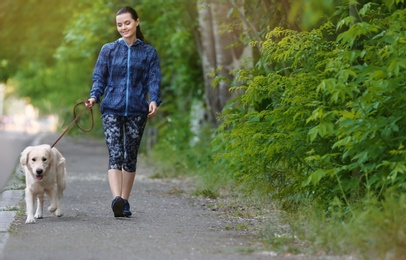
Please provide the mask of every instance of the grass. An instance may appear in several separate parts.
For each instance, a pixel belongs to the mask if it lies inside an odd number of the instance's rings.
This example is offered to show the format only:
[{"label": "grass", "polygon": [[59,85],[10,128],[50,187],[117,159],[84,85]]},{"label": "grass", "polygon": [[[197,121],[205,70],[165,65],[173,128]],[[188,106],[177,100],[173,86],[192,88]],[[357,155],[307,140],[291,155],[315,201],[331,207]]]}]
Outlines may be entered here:
[{"label": "grass", "polygon": [[20,207],[16,206],[6,206],[6,208],[2,211],[19,211],[20,209]]},{"label": "grass", "polygon": [[218,198],[219,196],[218,192],[216,192],[210,189],[206,189],[200,190],[201,189],[196,189],[192,194],[195,196],[201,196],[205,198],[214,199]]},{"label": "grass", "polygon": [[356,205],[352,205],[352,215],[348,214],[345,208],[338,209],[332,213],[314,205],[304,206],[294,212],[288,213],[284,213],[284,218],[285,229],[279,227],[269,226],[263,232],[264,241],[279,252],[284,252],[308,254],[313,255],[352,255],[359,259],[380,259],[391,260],[406,259],[406,225],[403,224],[406,217],[406,201],[405,196],[394,198],[389,196],[383,201],[377,201],[372,199],[364,200]]}]

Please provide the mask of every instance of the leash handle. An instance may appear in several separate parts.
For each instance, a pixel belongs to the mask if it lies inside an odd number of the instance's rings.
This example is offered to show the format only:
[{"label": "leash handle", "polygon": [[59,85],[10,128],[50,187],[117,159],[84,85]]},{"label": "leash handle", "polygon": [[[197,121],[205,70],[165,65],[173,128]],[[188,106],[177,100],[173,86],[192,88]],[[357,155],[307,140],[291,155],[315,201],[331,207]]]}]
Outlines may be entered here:
[{"label": "leash handle", "polygon": [[[74,120],[75,125],[82,131],[85,132],[91,132],[94,127],[94,117],[92,108],[89,108],[87,105],[87,100],[80,102],[75,105],[73,109],[73,114],[75,119]],[[86,109],[90,109],[91,121],[91,125],[89,129],[84,129],[80,127],[78,123],[76,118],[79,118],[81,115]],[[85,107],[80,113],[77,117],[76,112],[76,108],[83,103],[85,106]]]},{"label": "leash handle", "polygon": [[[81,131],[86,132],[90,132],[94,127],[94,121],[93,110],[87,106],[87,100],[77,103],[74,107],[73,110],[74,119],[73,120],[63,132],[51,146],[52,149],[67,132],[71,127],[74,123]],[[81,128],[77,122],[77,121],[79,118],[84,112],[84,111],[88,109],[90,109],[91,119],[91,126],[89,129],[85,129]],[[76,114],[76,108],[83,103],[85,106],[83,110],[77,115]]]}]

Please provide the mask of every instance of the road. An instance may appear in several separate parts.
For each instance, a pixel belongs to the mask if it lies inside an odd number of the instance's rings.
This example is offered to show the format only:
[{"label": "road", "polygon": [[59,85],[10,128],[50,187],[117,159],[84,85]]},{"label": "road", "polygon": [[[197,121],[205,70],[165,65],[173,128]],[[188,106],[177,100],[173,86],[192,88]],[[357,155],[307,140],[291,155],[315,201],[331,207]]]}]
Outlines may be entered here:
[{"label": "road", "polygon": [[33,135],[19,132],[12,132],[4,131],[0,130],[0,175],[0,187],[2,190],[4,186],[10,175],[13,171],[19,159],[20,154],[24,148],[32,143],[37,135]]}]

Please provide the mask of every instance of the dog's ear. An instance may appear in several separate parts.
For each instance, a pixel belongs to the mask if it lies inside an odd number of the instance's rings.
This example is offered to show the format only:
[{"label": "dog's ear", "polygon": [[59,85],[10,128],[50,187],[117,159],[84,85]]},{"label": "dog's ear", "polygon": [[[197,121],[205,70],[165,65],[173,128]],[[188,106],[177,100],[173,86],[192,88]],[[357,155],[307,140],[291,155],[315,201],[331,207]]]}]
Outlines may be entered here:
[{"label": "dog's ear", "polygon": [[55,158],[55,156],[54,152],[51,147],[46,147],[46,148],[48,155],[49,165],[53,165],[53,164],[55,160],[54,156]]},{"label": "dog's ear", "polygon": [[55,162],[58,166],[64,163],[65,161],[65,159],[59,151],[60,150],[58,150],[54,147],[53,146],[52,150],[55,156],[55,158],[54,156]]},{"label": "dog's ear", "polygon": [[21,165],[23,166],[27,165],[28,161],[29,153],[32,151],[33,147],[31,146],[27,146],[29,147],[25,148],[21,154],[20,161]]}]

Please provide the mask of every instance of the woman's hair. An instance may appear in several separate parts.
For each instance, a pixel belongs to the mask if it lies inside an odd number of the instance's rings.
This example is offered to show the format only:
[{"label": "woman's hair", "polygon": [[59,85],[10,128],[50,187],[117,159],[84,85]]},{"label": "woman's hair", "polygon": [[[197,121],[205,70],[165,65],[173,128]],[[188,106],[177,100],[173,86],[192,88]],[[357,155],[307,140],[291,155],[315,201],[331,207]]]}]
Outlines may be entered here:
[{"label": "woman's hair", "polygon": [[[137,12],[132,8],[128,6],[120,8],[116,14],[116,16],[120,15],[121,14],[130,13],[132,17],[135,21],[139,18]],[[144,37],[141,31],[140,25],[138,25],[136,29],[136,37],[141,40],[144,41],[145,41]]]}]

